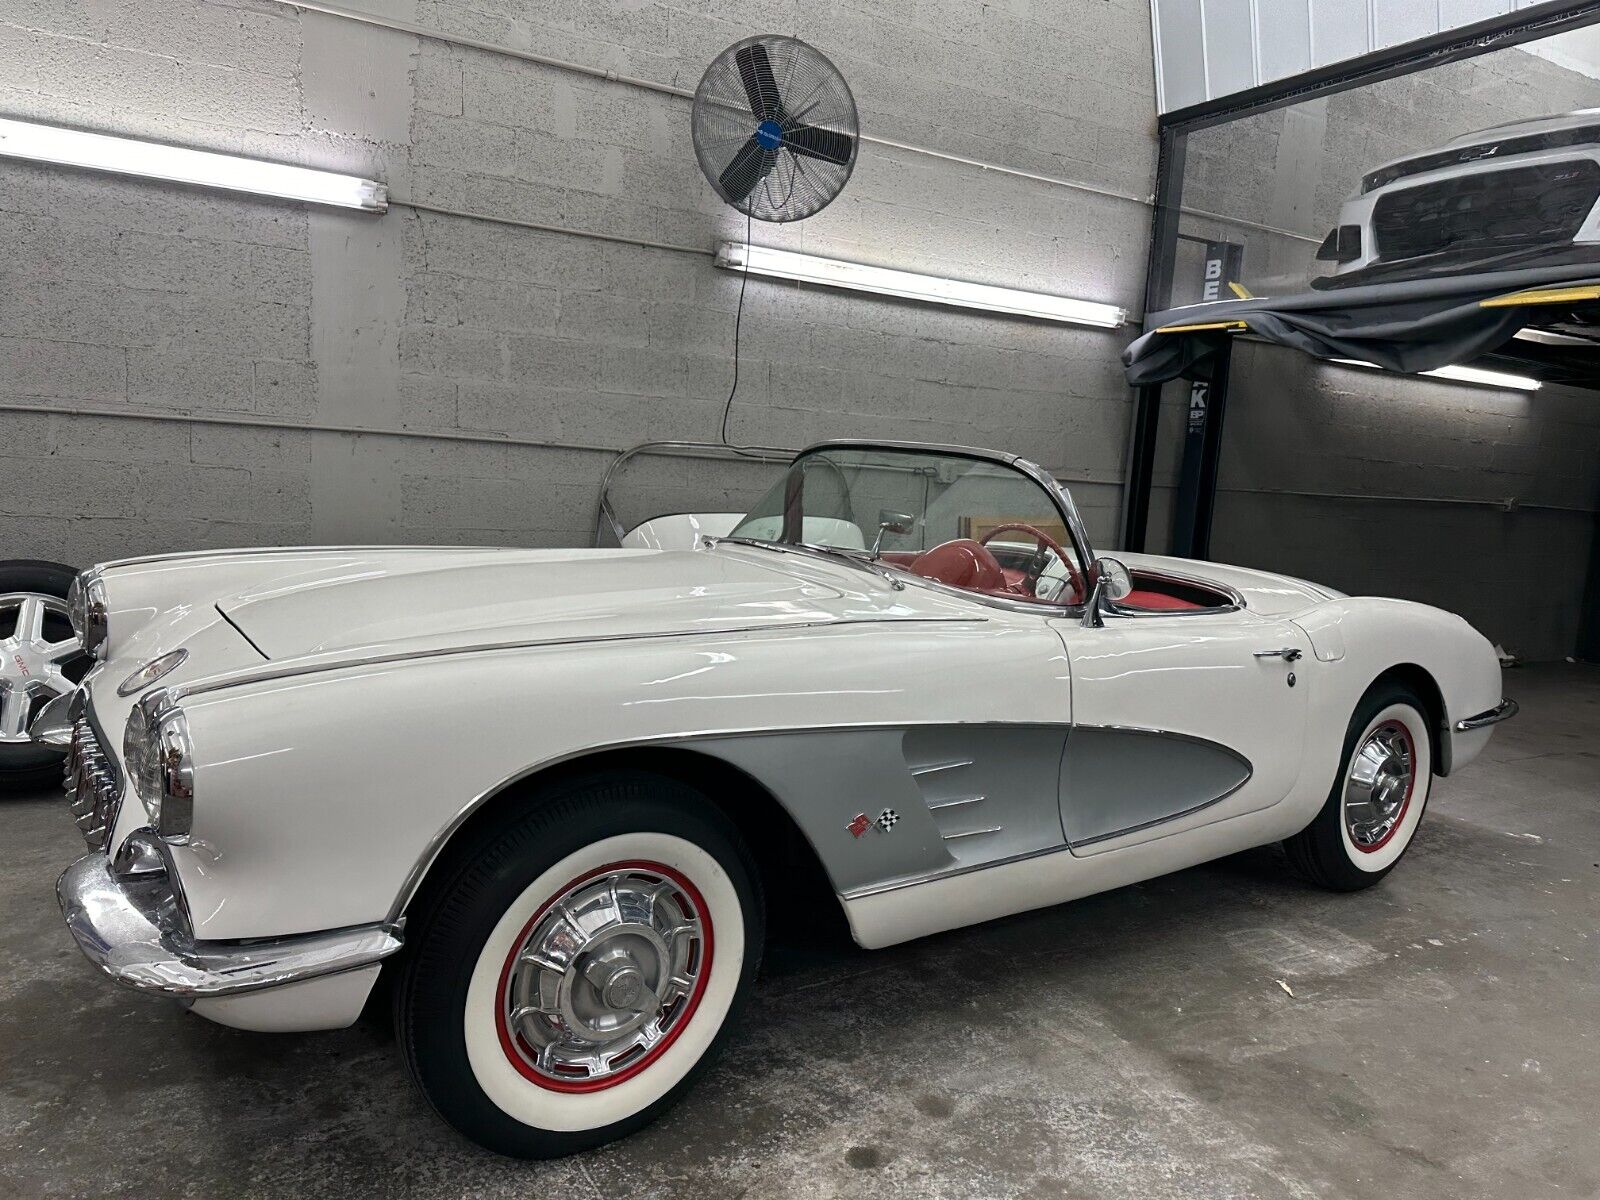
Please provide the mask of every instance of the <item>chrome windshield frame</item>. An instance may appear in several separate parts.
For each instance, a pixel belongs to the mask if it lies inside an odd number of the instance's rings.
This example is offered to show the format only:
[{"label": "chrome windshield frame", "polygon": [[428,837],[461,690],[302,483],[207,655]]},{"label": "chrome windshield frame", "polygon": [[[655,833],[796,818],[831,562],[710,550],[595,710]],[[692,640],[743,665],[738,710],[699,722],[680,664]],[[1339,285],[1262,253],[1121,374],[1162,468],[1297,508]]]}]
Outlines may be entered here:
[{"label": "chrome windshield frame", "polygon": [[[1069,490],[1039,465],[1017,454],[956,445],[899,440],[831,439],[806,446],[795,454],[789,466],[814,453],[837,449],[876,450],[945,455],[1013,468],[1040,486],[1054,505],[1078,554],[1086,582],[1092,587],[1097,559],[1083,521]],[[1067,603],[1005,598],[960,588],[908,572],[896,572],[907,581],[968,600],[1011,611],[1058,617],[1070,617],[1082,614],[1086,598]],[[719,542],[751,542],[817,553],[822,549],[808,544],[728,537],[714,539]],[[849,554],[864,566],[869,561]]]},{"label": "chrome windshield frame", "polygon": [[815,452],[837,449],[887,450],[911,453],[938,454],[988,462],[1016,469],[1043,488],[1058,511],[1078,553],[1086,579],[1092,575],[1096,555],[1070,491],[1039,465],[1019,455],[964,446],[896,440],[832,439],[806,446],[794,456],[793,463]]}]

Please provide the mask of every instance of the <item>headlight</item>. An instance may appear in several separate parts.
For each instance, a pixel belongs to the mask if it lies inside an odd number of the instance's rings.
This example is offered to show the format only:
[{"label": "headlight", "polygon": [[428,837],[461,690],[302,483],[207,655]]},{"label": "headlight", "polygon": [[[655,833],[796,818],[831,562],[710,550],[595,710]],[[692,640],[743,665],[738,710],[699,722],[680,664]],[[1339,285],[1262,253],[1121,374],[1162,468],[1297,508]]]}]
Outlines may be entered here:
[{"label": "headlight", "polygon": [[124,765],[131,785],[143,805],[157,834],[168,841],[186,838],[193,826],[193,755],[186,717],[167,691],[161,689],[146,696],[130,711],[123,742]]},{"label": "headlight", "polygon": [[104,585],[102,580],[90,571],[79,574],[71,586],[67,599],[69,619],[73,629],[87,652],[96,659],[104,659],[108,633],[108,619]]}]

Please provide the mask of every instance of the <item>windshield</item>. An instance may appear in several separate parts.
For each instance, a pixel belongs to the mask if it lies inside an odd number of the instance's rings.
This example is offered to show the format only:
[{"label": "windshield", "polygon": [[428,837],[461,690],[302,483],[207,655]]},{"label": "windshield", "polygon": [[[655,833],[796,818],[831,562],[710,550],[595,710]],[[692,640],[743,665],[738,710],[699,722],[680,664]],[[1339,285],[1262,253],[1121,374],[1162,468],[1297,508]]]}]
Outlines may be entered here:
[{"label": "windshield", "polygon": [[733,530],[730,537],[830,549],[877,557],[882,564],[950,586],[999,597],[1069,604],[1082,599],[1082,555],[1052,497],[1038,481],[1012,465],[947,452],[861,447],[826,447],[800,455],[782,478]]}]

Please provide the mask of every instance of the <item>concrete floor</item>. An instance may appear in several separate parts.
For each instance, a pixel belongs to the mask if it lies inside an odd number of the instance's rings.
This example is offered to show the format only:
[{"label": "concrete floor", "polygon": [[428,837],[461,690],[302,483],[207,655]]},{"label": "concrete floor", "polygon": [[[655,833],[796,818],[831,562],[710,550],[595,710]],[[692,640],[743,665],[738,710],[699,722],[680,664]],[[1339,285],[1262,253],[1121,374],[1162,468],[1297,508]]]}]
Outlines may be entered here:
[{"label": "concrete floor", "polygon": [[1600,1189],[1600,971],[1600,669],[1557,665],[1508,673],[1507,688],[1525,707],[1474,767],[1441,784],[1409,858],[1381,887],[1350,897],[1314,892],[1288,875],[1275,848],[1066,906],[871,954],[840,945],[775,949],[748,1020],[719,1067],[677,1111],[645,1133],[596,1153],[554,1164],[519,1164],[475,1150],[437,1122],[410,1087],[384,1033],[369,1026],[309,1037],[253,1035],[215,1027],[164,1004],[104,985],[81,958],[58,919],[51,884],[82,847],[59,801],[50,795],[0,805],[6,851],[0,864],[0,1195],[150,1196],[883,1197],[1478,1197],[1595,1196]]}]

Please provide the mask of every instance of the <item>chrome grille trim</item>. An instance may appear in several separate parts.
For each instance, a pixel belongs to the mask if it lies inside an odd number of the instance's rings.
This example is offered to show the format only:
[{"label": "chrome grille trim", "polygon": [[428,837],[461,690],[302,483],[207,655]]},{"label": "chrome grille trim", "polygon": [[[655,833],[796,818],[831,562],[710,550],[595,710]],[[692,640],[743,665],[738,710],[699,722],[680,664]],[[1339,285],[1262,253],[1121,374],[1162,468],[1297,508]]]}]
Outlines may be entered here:
[{"label": "chrome grille trim", "polygon": [[71,742],[64,769],[63,786],[69,809],[90,850],[105,852],[119,810],[122,790],[116,767],[102,749],[94,727],[86,715],[80,715],[74,723]]}]

